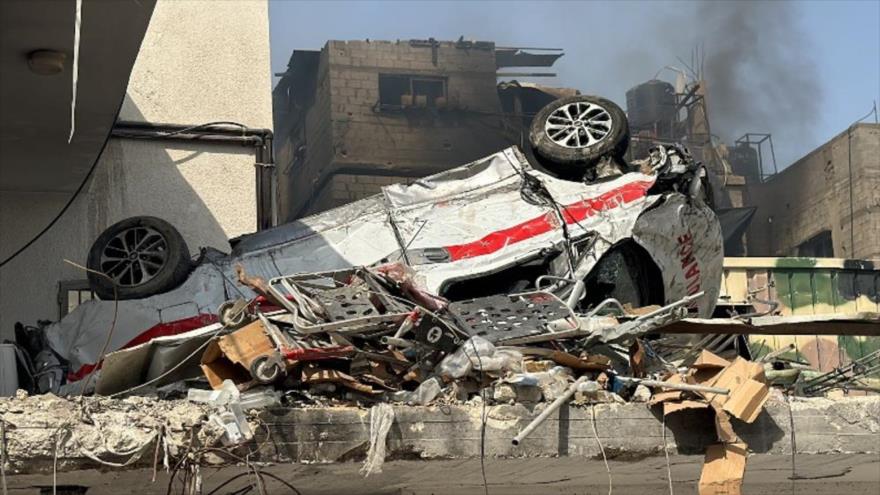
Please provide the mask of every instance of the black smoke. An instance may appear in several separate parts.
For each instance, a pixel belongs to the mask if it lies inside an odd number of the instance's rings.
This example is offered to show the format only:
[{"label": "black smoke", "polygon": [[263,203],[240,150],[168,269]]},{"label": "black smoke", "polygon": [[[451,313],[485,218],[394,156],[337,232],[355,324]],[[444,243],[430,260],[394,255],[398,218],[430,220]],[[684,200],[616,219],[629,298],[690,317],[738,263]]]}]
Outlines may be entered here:
[{"label": "black smoke", "polygon": [[[694,40],[705,47],[704,78],[708,85],[709,116],[715,133],[729,142],[746,132],[770,132],[784,159],[795,159],[799,143],[812,142],[821,116],[821,97],[817,65],[804,32],[798,26],[795,2],[731,2],[699,3],[693,14]],[[781,168],[789,164],[782,161]]]}]

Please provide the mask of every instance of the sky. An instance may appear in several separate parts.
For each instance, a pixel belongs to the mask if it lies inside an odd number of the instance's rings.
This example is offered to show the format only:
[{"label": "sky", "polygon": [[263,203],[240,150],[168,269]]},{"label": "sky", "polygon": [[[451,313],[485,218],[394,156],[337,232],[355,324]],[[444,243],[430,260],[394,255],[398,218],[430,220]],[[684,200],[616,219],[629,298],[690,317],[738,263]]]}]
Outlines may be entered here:
[{"label": "sky", "polygon": [[565,48],[565,54],[552,69],[558,76],[539,80],[544,84],[577,88],[583,93],[603,95],[624,107],[626,90],[655,76],[672,81],[676,74],[662,67],[690,65],[694,49],[705,54],[703,67],[709,93],[709,113],[714,133],[729,143],[745,132],[772,133],[779,168],[783,168],[842,131],[870,111],[880,98],[880,0],[763,2],[627,1],[527,1],[329,1],[269,0],[272,72],[284,72],[293,49],[320,49],[327,40],[459,39],[494,41],[500,46]]}]

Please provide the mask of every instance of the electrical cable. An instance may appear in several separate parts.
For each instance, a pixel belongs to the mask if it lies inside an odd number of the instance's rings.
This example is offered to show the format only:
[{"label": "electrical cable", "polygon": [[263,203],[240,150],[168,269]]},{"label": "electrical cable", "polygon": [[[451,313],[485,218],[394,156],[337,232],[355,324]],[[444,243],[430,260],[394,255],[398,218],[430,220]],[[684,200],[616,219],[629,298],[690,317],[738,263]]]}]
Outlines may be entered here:
[{"label": "electrical cable", "polygon": [[612,495],[613,487],[613,483],[612,476],[605,451],[604,447],[599,437],[596,424],[595,408],[595,404],[591,403],[591,423],[593,432],[597,443],[600,449],[605,466],[608,476],[608,481],[609,487],[608,494]]},{"label": "electrical cable", "polygon": [[[303,495],[295,486],[276,475],[265,471],[257,471],[259,477],[267,476],[284,485],[297,495]],[[215,495],[218,491],[232,482],[244,476],[251,474],[250,470],[238,474],[225,481],[206,494],[207,495]],[[226,452],[221,449],[205,448],[197,451],[193,454],[203,453],[205,451],[221,451],[235,458],[240,462],[245,462],[250,469],[254,468],[246,459],[229,452]]]},{"label": "electrical cable", "polygon": [[8,491],[7,484],[5,467],[6,459],[6,436],[5,419],[0,418],[0,487],[2,487],[2,495],[8,495]]},{"label": "electrical cable", "polygon": [[134,391],[153,384],[166,377],[178,369],[187,362],[199,352],[203,350],[214,338],[226,329],[225,325],[221,327],[208,337],[204,343],[203,343],[173,367],[156,377],[146,382],[112,394],[106,397],[113,398],[127,394]]},{"label": "electrical cable", "polygon": [[154,451],[151,483],[155,483],[158,471],[158,461],[160,448],[162,443],[165,439],[165,424],[160,425],[155,447]]},{"label": "electrical cable", "polygon": [[787,407],[788,411],[790,427],[790,437],[791,459],[791,471],[792,473],[790,477],[792,495],[796,494],[796,481],[798,477],[796,470],[796,452],[797,450],[795,432],[795,428],[792,409],[790,399],[788,393],[783,393],[783,397]]},{"label": "electrical cable", "polygon": [[277,476],[273,474],[268,472],[262,471],[260,475],[268,476],[289,488],[297,495],[302,495],[300,491],[294,486],[288,482]]},{"label": "electrical cable", "polygon": [[[166,491],[166,495],[170,495],[172,490],[173,485],[177,475],[178,470],[183,466],[185,461],[189,458],[189,454],[192,449],[196,426],[195,424],[190,427],[189,434],[189,442],[186,443],[186,449],[180,458],[171,470]],[[185,488],[185,481],[184,486]]]},{"label": "electrical cable", "polygon": [[[228,328],[221,324],[221,328],[209,336],[207,340],[173,367],[160,375],[146,382],[112,394],[107,397],[112,398],[127,394],[134,391],[153,384],[166,377],[178,369],[203,349],[218,335]],[[114,318],[107,339],[94,368],[90,373],[87,378],[91,377],[105,357],[105,353],[113,333],[115,327],[116,317],[118,310],[118,298],[115,296],[116,292],[116,285],[114,281]],[[77,267],[107,277],[103,273],[94,271],[65,259],[65,261]],[[81,391],[81,398],[85,392],[88,381],[85,381]]]},{"label": "electrical cable", "polygon": [[669,491],[669,495],[674,495],[673,484],[669,455],[667,440],[666,417],[665,413],[662,416],[662,432],[663,448],[665,456],[666,467],[668,484]]},{"label": "electrical cable", "polygon": [[[0,269],[7,264],[27,249],[51,229],[70,207],[88,182],[97,166],[111,136],[109,131],[103,144],[92,165],[83,179],[68,201],[59,212],[38,234],[9,256],[0,262]],[[118,109],[114,121],[118,118],[119,111]]]},{"label": "electrical cable", "polygon": [[118,308],[119,304],[117,283],[110,277],[102,272],[85,267],[67,259],[62,260],[75,267],[102,277],[108,280],[113,286],[113,295],[114,308],[112,321],[105,340],[94,366],[89,373],[83,382],[81,389],[80,398],[84,396],[90,382],[95,373],[101,365],[113,336],[115,330],[118,314]]},{"label": "electrical cable", "polygon": [[[111,137],[114,137],[112,130],[108,132],[99,152],[87,173],[71,197],[54,218],[36,235],[30,240],[0,263],[0,269],[11,261],[33,244],[52,228],[70,207],[89,181],[101,158]],[[229,121],[216,121],[192,126],[172,132],[162,133],[158,136],[146,136],[130,135],[123,133],[118,133],[115,137],[123,137],[133,139],[156,139],[165,138],[189,132],[203,128],[216,125],[226,125],[240,127],[243,131],[249,128],[241,123]],[[115,115],[113,122],[118,120],[120,111],[122,106],[122,100]]]},{"label": "electrical cable", "polygon": [[[162,139],[174,136],[176,135],[188,133],[192,131],[212,126],[223,125],[238,127],[242,129],[242,136],[249,127],[240,123],[231,121],[216,121],[214,122],[204,123],[169,132],[158,132],[156,136],[148,136],[133,134],[128,134],[124,132],[117,131],[115,134],[116,137],[124,137],[128,139]],[[145,129],[149,129],[149,127],[145,127]]]},{"label": "electrical cable", "polygon": [[[146,382],[112,394],[107,398],[114,398],[134,391],[153,384],[166,377],[178,369],[186,363],[199,352],[205,348],[212,340],[226,329],[226,326],[222,326],[208,337],[205,342],[198,347],[174,366],[158,376]],[[414,307],[419,307],[449,329],[453,330],[451,326],[443,320],[438,315],[407,300],[390,294],[383,294],[376,291],[367,290],[374,293],[389,297],[400,301],[405,302]]]},{"label": "electrical cable", "polygon": [[479,366],[481,404],[481,423],[480,446],[480,464],[484,490],[484,495],[489,495],[487,477],[485,467],[485,439],[487,422],[486,407],[485,387],[483,387],[484,375],[482,362],[474,341],[472,337],[470,340]]}]

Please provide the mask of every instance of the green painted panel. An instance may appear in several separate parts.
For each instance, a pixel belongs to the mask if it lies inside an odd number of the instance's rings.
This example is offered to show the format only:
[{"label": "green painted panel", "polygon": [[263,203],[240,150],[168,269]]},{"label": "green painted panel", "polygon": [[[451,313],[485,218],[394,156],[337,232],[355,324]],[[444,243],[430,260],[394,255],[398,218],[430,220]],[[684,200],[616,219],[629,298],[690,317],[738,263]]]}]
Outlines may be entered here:
[{"label": "green painted panel", "polygon": [[781,315],[788,315],[792,314],[792,307],[791,290],[789,278],[789,274],[785,271],[774,270],[772,273],[774,279],[777,292],[777,297],[780,304],[779,309]]},{"label": "green painted panel", "polygon": [[814,314],[813,301],[814,302],[812,280],[812,272],[804,270],[792,270],[790,273],[790,286],[792,306],[792,314],[799,315]]},{"label": "green painted panel", "polygon": [[855,272],[849,271],[838,271],[835,278],[836,284],[834,289],[837,300],[836,306],[839,313],[848,314],[853,314],[857,312],[855,281]]},{"label": "green painted panel", "polygon": [[876,274],[869,272],[861,272],[856,274],[855,279],[856,298],[858,311],[877,311],[877,302],[878,294],[875,287]]},{"label": "green painted panel", "polygon": [[849,361],[856,360],[880,349],[880,337],[872,336],[838,336],[838,345],[843,349]]},{"label": "green painted panel", "polygon": [[784,257],[776,259],[776,268],[812,268],[816,266],[817,262],[817,258],[799,257]]},{"label": "green painted panel", "polygon": [[832,273],[828,271],[817,271],[813,273],[813,290],[814,296],[813,300],[814,310],[816,314],[823,314],[834,313],[835,301],[834,289],[832,279]]},{"label": "green painted panel", "polygon": [[[854,314],[861,311],[880,312],[880,270],[866,262],[853,263],[849,261],[838,266],[831,266],[823,261],[809,258],[779,260],[768,274],[772,285],[767,296],[779,303],[778,311],[780,315],[839,314]],[[759,357],[793,343],[796,349],[783,356],[803,360],[808,359],[813,365],[822,367],[822,371],[827,371],[880,350],[880,337],[854,336],[817,336],[753,335],[748,338],[753,356]],[[753,270],[749,273],[748,290],[754,290],[762,286]],[[762,292],[754,297],[761,298],[765,297]]]}]

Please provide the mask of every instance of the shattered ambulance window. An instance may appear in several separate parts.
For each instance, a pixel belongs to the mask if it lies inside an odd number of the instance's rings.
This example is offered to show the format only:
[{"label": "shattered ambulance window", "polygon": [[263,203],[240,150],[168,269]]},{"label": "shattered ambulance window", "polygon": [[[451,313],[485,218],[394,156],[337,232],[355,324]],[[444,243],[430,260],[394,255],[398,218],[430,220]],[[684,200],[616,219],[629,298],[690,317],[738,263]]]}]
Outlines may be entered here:
[{"label": "shattered ambulance window", "polygon": [[379,104],[384,109],[397,109],[415,107],[431,107],[435,108],[445,103],[447,90],[446,79],[442,77],[431,77],[395,74],[379,74]]},{"label": "shattered ambulance window", "polygon": [[58,295],[59,311],[59,317],[62,317],[73,311],[77,306],[89,300],[97,298],[90,288],[87,280],[70,280],[59,282],[59,291]]}]

